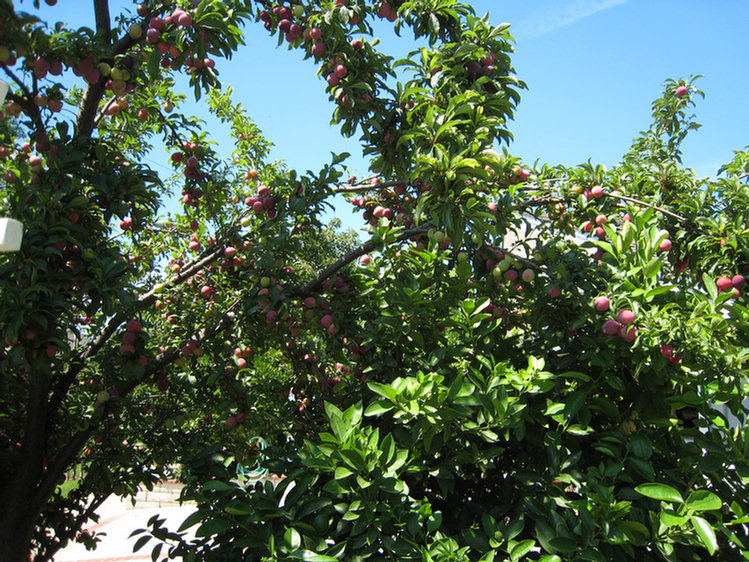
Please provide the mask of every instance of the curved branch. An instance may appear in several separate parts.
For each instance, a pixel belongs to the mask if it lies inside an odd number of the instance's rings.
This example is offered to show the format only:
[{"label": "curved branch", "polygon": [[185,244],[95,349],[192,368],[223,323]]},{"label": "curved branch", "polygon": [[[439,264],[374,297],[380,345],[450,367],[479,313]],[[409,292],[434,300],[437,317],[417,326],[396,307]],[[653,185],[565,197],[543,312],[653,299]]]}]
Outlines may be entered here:
[{"label": "curved branch", "polygon": [[93,431],[92,426],[87,429],[76,433],[68,440],[65,446],[55,458],[54,462],[49,466],[42,477],[40,482],[36,488],[33,498],[29,498],[34,510],[40,510],[42,506],[57,487],[60,478],[65,472],[88,439]]},{"label": "curved branch", "polygon": [[[83,368],[87,360],[94,356],[106,343],[123,323],[127,321],[134,312],[150,306],[156,301],[158,294],[154,287],[136,299],[135,303],[129,310],[117,313],[110,318],[97,336],[88,346],[72,360],[65,376],[59,379],[50,398],[50,411],[54,411],[60,405],[69,386]],[[188,279],[200,270],[220,258],[223,253],[224,247],[224,241],[218,241],[185,265],[179,273],[165,282],[167,286],[177,285]],[[260,224],[258,229],[262,229],[265,225],[277,219],[268,219]],[[254,232],[249,232],[241,238],[248,239]]]}]

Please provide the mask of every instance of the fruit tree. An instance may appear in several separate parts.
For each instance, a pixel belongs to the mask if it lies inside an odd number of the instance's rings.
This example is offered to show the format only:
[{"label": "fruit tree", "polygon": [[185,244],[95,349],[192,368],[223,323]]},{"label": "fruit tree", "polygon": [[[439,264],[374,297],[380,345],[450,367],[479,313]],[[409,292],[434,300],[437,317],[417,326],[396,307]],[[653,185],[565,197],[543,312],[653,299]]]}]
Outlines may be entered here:
[{"label": "fruit tree", "polygon": [[[525,84],[514,74],[510,31],[457,0],[149,0],[115,15],[106,0],[94,0],[90,28],[51,24],[4,1],[0,7],[0,72],[10,87],[0,122],[0,213],[25,224],[21,251],[0,255],[0,562],[49,559],[71,539],[95,546],[96,537],[82,530],[107,496],[127,496],[171,473],[186,483],[183,496],[199,506],[181,529],[166,529],[155,519],[136,542],[160,554],[204,560],[685,560],[749,558],[749,441],[744,404],[749,326],[744,275],[749,274],[749,151],[738,151],[716,179],[700,178],[682,163],[680,144],[695,124],[691,111],[701,93],[694,78],[667,81],[652,109],[652,122],[615,167],[526,165],[508,153],[509,122]],[[269,159],[269,143],[220,81],[222,61],[238,51],[245,33],[268,33],[309,61],[331,99],[334,121],[344,135],[358,137],[372,173],[364,178],[346,177],[343,154],[303,175]],[[360,240],[324,224],[321,216],[339,193],[360,211],[366,234]],[[413,35],[423,46],[398,62],[376,48],[374,25],[388,25]],[[232,131],[231,138],[210,138],[208,125],[191,116],[180,84],[190,83],[193,96]],[[285,477],[279,485],[244,483],[237,470],[257,464]],[[145,156],[167,150],[173,172],[156,170]],[[248,443],[258,434],[269,444],[262,452]],[[55,21],[54,0],[41,13]]]}]

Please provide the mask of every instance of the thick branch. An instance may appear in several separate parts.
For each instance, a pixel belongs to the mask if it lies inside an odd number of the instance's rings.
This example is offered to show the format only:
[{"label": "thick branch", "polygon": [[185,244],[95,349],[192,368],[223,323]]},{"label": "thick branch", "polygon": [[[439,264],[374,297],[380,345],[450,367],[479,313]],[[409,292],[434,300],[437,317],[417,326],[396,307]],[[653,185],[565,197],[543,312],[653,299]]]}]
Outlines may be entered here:
[{"label": "thick branch", "polygon": [[[78,453],[96,428],[111,415],[112,411],[106,404],[99,407],[107,408],[98,423],[75,433],[55,459],[54,463],[49,467],[37,489],[34,498],[35,505],[42,505],[54,490],[60,478],[64,472],[72,463]],[[127,381],[117,387],[117,396],[122,399],[145,380],[159,373],[180,355],[181,351],[178,347],[172,347],[157,355],[153,361],[148,364],[141,377]],[[236,299],[216,321],[205,325],[196,332],[195,339],[199,342],[219,330],[228,321],[233,321],[234,317],[233,309],[239,304],[240,300]]]},{"label": "thick branch", "polygon": [[36,489],[34,496],[30,500],[36,512],[39,512],[59,483],[60,479],[67,469],[73,462],[77,455],[92,433],[93,428],[91,427],[73,435],[67,442],[64,448],[55,458],[54,462],[48,467]]},{"label": "thick branch", "polygon": [[109,6],[108,0],[94,0],[95,16],[97,33],[102,35],[101,36],[105,39],[108,44],[111,40],[111,28]]},{"label": "thick branch", "polygon": [[99,101],[105,92],[105,88],[104,83],[100,81],[93,84],[89,84],[85,92],[84,97],[77,119],[77,130],[78,134],[84,137],[88,137],[92,134],[95,124],[95,120]]},{"label": "thick branch", "polygon": [[[91,135],[95,127],[99,102],[106,91],[105,85],[107,77],[101,77],[98,81],[87,86],[77,119],[76,127],[79,135],[86,137]],[[108,0],[94,0],[97,33],[105,40],[108,46],[111,42],[111,27]],[[124,52],[136,43],[129,34],[125,34],[114,46],[112,54],[113,57]]]}]

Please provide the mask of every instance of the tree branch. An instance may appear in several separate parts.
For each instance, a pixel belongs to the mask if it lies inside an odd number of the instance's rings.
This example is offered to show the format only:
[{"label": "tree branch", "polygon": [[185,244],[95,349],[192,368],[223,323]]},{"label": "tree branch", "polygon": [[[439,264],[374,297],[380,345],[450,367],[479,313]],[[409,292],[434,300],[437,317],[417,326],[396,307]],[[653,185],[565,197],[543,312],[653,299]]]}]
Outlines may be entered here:
[{"label": "tree branch", "polygon": [[[112,410],[106,405],[100,405],[105,409],[101,419],[84,430],[80,430],[75,433],[55,459],[54,463],[46,470],[33,498],[35,505],[42,505],[57,486],[59,479],[92,434],[95,428],[100,426],[112,414]],[[181,353],[180,348],[172,347],[158,354],[154,360],[148,364],[142,376],[125,382],[116,388],[117,395],[121,400],[145,380],[152,377],[176,359]],[[206,324],[196,332],[195,339],[199,342],[218,331],[228,321],[233,321],[234,317],[233,309],[242,301],[237,298],[218,319],[210,325]]]},{"label": "tree branch", "polygon": [[624,200],[643,207],[650,207],[659,212],[676,219],[681,222],[688,223],[688,219],[666,209],[637,199],[632,197],[623,195],[613,192],[606,192],[606,195],[619,199]]},{"label": "tree branch", "polygon": [[39,511],[46,501],[56,488],[62,475],[71,464],[76,456],[88,439],[93,431],[93,427],[89,427],[88,429],[77,432],[70,438],[60,453],[56,456],[54,461],[45,471],[37,486],[33,497],[28,499],[33,509]]},{"label": "tree branch", "polygon": [[[671,217],[681,222],[688,223],[688,219],[669,210],[643,201],[630,196],[623,195],[613,191],[605,191],[606,196],[626,201],[642,207],[649,207],[663,214]],[[528,206],[535,206],[549,203],[562,202],[568,201],[565,198],[557,197],[551,195],[533,200],[528,203]],[[543,189],[542,185],[530,185],[527,187]],[[541,180],[544,181],[551,181],[563,178],[554,178],[551,180]]]},{"label": "tree branch", "polygon": [[[300,297],[307,296],[314,292],[319,291],[322,287],[323,282],[344,267],[363,255],[374,250],[377,246],[377,242],[371,241],[356,248],[348,253],[336,262],[327,267],[313,280],[303,285],[292,287],[290,292],[295,296]],[[430,227],[428,224],[405,230],[397,237],[396,242],[399,242],[418,234],[426,233]]]},{"label": "tree branch", "polygon": [[97,33],[101,34],[108,44],[111,42],[111,26],[108,0],[94,0],[95,17]]},{"label": "tree branch", "polygon": [[[25,97],[30,97],[30,92],[26,86],[20,78],[7,66],[3,63],[0,63],[0,65],[8,76],[21,88],[24,93]],[[8,99],[14,99],[13,94],[9,92]]]},{"label": "tree branch", "polygon": [[396,181],[387,181],[389,182],[367,183],[363,183],[351,184],[353,183],[339,184],[334,191],[336,193],[354,193],[378,190],[399,185],[404,185],[404,182]]},{"label": "tree branch", "polygon": [[[79,135],[86,137],[91,135],[95,127],[99,102],[106,90],[105,86],[106,78],[102,76],[98,81],[87,86],[80,108],[76,123],[76,128]],[[105,41],[108,46],[111,42],[111,27],[108,0],[94,0],[95,15],[97,31]],[[113,47],[113,56],[123,53],[137,42],[129,34],[125,34]]]}]

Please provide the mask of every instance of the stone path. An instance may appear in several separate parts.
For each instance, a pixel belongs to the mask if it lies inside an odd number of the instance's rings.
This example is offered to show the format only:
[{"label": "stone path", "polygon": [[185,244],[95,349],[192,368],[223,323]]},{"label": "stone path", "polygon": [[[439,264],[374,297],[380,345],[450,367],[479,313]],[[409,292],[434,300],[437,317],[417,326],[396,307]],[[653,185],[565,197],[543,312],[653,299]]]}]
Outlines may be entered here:
[{"label": "stone path", "polygon": [[165,518],[167,527],[175,531],[180,525],[196,508],[192,504],[178,505],[177,500],[181,486],[175,483],[162,482],[151,491],[142,491],[136,497],[135,505],[129,500],[123,500],[117,497],[112,497],[105,501],[98,511],[100,517],[99,522],[89,526],[88,530],[103,533],[96,549],[92,551],[87,551],[81,543],[71,543],[54,557],[55,562],[77,562],[150,561],[152,550],[156,543],[152,540],[137,552],[133,553],[133,546],[138,537],[129,537],[134,530],[147,527],[147,521],[153,516],[158,514],[160,518]]}]

